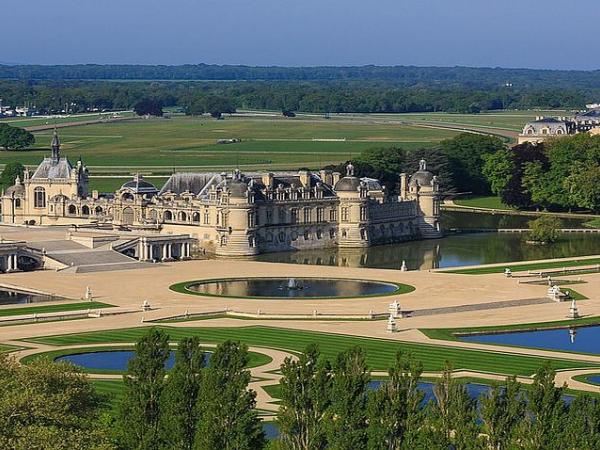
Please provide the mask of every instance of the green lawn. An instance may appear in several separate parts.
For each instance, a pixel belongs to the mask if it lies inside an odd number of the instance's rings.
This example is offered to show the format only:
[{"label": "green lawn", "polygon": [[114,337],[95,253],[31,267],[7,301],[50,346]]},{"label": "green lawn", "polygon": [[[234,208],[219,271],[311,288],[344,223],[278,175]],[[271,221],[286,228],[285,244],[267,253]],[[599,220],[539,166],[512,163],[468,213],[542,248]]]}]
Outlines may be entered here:
[{"label": "green lawn", "polygon": [[[503,374],[532,375],[544,362],[544,358],[504,354],[498,352],[482,351],[380,339],[364,338],[342,335],[283,329],[259,326],[233,328],[186,328],[158,327],[169,333],[171,339],[175,341],[187,336],[197,336],[203,341],[215,343],[230,339],[239,340],[251,346],[268,347],[297,352],[303,351],[309,343],[317,343],[325,357],[332,359],[340,352],[358,345],[365,349],[369,366],[373,370],[387,370],[393,359],[396,352],[400,350],[410,352],[415,359],[422,361],[425,371],[440,371],[446,360],[451,361],[455,369],[462,369]],[[92,343],[104,343],[133,342],[140,338],[147,330],[143,328],[124,329],[34,338],[26,340],[51,345],[68,345]],[[552,359],[554,369],[562,369],[580,367],[597,367],[588,363],[563,359]]]},{"label": "green lawn", "polygon": [[[100,178],[91,176],[89,180],[89,191],[96,190],[100,192],[110,193],[114,192],[122,186],[126,182],[132,180],[132,176],[128,177],[122,177]],[[145,180],[152,183],[159,189],[164,185],[168,178],[166,177],[146,177]]]},{"label": "green lawn", "polygon": [[124,384],[122,380],[108,380],[92,379],[91,382],[96,391],[106,397],[104,405],[109,412],[116,413],[123,397],[124,389]]},{"label": "green lawn", "polygon": [[583,223],[584,226],[590,228],[600,228],[600,218],[596,218],[594,219]]},{"label": "green lawn", "polygon": [[[25,127],[39,126],[60,124],[67,123],[82,122],[110,118],[112,117],[112,113],[87,113],[85,114],[67,115],[59,117],[29,117],[7,118],[0,119],[0,123],[5,123],[12,126]],[[122,112],[118,114],[121,117],[133,117],[133,112]]]},{"label": "green lawn", "polygon": [[456,205],[477,208],[508,210],[512,208],[504,204],[498,196],[476,196],[474,197],[463,197],[453,200]]},{"label": "green lawn", "polygon": [[[296,169],[303,166],[317,168],[330,163],[342,162],[368,148],[378,146],[402,146],[408,148],[429,147],[444,139],[455,136],[458,132],[406,125],[397,120],[391,123],[371,120],[316,119],[250,118],[228,117],[224,120],[216,120],[205,117],[175,116],[169,119],[140,119],[60,129],[63,153],[74,161],[81,155],[94,174],[94,166],[127,167],[131,168],[144,167],[169,169],[188,166],[203,167],[230,167],[238,165],[245,167],[286,167]],[[0,164],[15,160],[30,165],[38,164],[41,158],[48,155],[52,131],[36,132],[36,150],[20,152],[0,152]],[[217,139],[239,138],[242,142],[232,144],[216,144]]]},{"label": "green lawn", "polygon": [[0,317],[20,315],[48,313],[72,311],[92,309],[93,310],[104,308],[110,308],[115,306],[113,305],[92,301],[93,302],[87,301],[88,302],[69,303],[35,306],[25,306],[16,308],[0,309]]},{"label": "green lawn", "polygon": [[528,263],[518,264],[508,263],[503,266],[484,267],[478,268],[466,269],[444,270],[443,273],[468,274],[477,275],[482,274],[503,273],[506,267],[509,267],[513,273],[516,272],[532,270],[557,269],[600,264],[600,258],[592,258],[584,260],[577,259],[536,263]]},{"label": "green lawn", "polygon": [[19,347],[12,346],[3,344],[0,344],[0,353],[4,353],[14,351],[18,349]]}]

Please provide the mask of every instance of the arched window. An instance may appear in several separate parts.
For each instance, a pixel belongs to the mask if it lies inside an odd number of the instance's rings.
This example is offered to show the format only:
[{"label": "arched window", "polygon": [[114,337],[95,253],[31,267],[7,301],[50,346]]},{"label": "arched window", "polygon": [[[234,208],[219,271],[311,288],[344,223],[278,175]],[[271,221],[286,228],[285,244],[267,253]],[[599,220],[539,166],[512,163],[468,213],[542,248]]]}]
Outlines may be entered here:
[{"label": "arched window", "polygon": [[82,208],[82,215],[87,216],[89,216],[90,212],[89,206],[85,205]]},{"label": "arched window", "polygon": [[128,192],[124,192],[126,193],[123,193],[121,198],[122,198],[123,201],[133,201],[134,199],[134,195]]},{"label": "arched window", "polygon": [[153,209],[151,211],[150,209],[149,218],[150,220],[155,221],[157,220],[157,211]]},{"label": "arched window", "polygon": [[132,208],[128,207],[127,207],[123,209],[122,214],[122,223],[128,225],[129,225],[133,224],[134,220],[134,212]]},{"label": "arched window", "polygon": [[183,222],[187,221],[187,214],[183,211],[179,213],[179,221],[183,221]]},{"label": "arched window", "polygon": [[198,212],[194,212],[192,216],[192,221],[195,222],[200,222],[200,214]]},{"label": "arched window", "polygon": [[96,215],[100,215],[104,212],[103,211],[102,207],[98,206],[96,207],[95,208],[95,213]]},{"label": "arched window", "polygon": [[171,221],[173,220],[173,216],[172,212],[168,211],[165,211],[164,214],[164,220],[167,221]]},{"label": "arched window", "polygon": [[68,214],[72,215],[76,215],[77,211],[76,206],[74,205],[69,205],[68,208]]},{"label": "arched window", "polygon": [[46,196],[45,189],[42,187],[36,187],[34,190],[34,207],[39,208],[45,208],[46,206]]}]

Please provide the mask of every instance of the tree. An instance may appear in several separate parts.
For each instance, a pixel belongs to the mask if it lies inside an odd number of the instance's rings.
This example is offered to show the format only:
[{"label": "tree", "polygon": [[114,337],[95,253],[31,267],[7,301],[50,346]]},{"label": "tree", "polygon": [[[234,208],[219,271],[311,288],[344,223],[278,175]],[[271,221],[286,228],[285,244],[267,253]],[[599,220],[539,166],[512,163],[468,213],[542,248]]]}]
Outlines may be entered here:
[{"label": "tree", "polygon": [[561,440],[558,448],[565,449],[592,450],[600,448],[600,403],[586,394],[576,396],[569,406],[569,410],[560,434]]},{"label": "tree", "polygon": [[446,154],[441,150],[437,148],[424,148],[422,149],[417,149],[407,152],[405,163],[402,171],[411,175],[419,169],[419,163],[423,158],[427,163],[427,170],[438,176],[440,183],[440,191],[446,194],[455,192],[454,177],[449,160]]},{"label": "tree", "polygon": [[236,110],[235,106],[231,100],[227,97],[216,95],[208,95],[204,100],[204,110],[210,113],[211,116],[215,118],[221,117],[222,114],[226,113],[231,114],[235,112]]},{"label": "tree", "polygon": [[45,358],[37,359],[26,365],[20,365],[12,358],[0,353],[0,448],[7,449],[74,450],[108,450],[113,448],[108,437],[108,430],[100,419],[104,399],[95,392],[86,375],[76,367],[68,363],[57,363]]},{"label": "tree", "polygon": [[133,108],[134,112],[139,116],[149,115],[153,116],[162,117],[164,113],[163,114],[162,106],[161,102],[155,99],[151,98],[143,98],[136,102]]},{"label": "tree", "polygon": [[574,165],[570,175],[564,181],[564,185],[570,197],[570,203],[582,208],[586,208],[595,212],[600,211],[600,185],[597,180],[600,180],[600,165],[594,163],[586,164],[579,163]]},{"label": "tree", "polygon": [[436,401],[428,408],[428,421],[433,433],[437,435],[434,439],[441,447],[446,448],[451,446],[457,450],[463,450],[479,448],[480,441],[478,428],[476,422],[476,413],[475,402],[469,395],[464,385],[452,377],[452,366],[447,361],[441,376],[436,383],[433,390]]},{"label": "tree", "polygon": [[491,136],[468,133],[463,133],[453,138],[444,140],[440,144],[441,150],[448,156],[456,188],[462,192],[470,192],[474,194],[488,194],[490,191],[490,187],[486,178],[483,173],[484,161],[485,155],[492,154],[504,148],[504,143],[499,138]]},{"label": "tree", "polygon": [[35,138],[33,134],[25,129],[8,125],[4,123],[0,123],[0,146],[7,150],[21,150],[31,146],[35,142]]},{"label": "tree", "polygon": [[322,358],[316,345],[310,345],[296,360],[288,357],[281,366],[282,378],[280,382],[281,388],[281,404],[277,416],[277,421],[283,446],[292,450],[317,450],[324,449],[326,445],[326,415],[330,402],[331,376],[329,362]]},{"label": "tree", "polygon": [[247,389],[250,381],[250,372],[244,369],[248,361],[248,348],[239,342],[227,341],[217,347],[211,358],[211,364],[204,372],[198,399],[198,422],[194,449],[250,450],[260,449],[264,446],[265,438],[260,419],[255,409],[256,401],[256,392]]},{"label": "tree", "polygon": [[124,377],[124,394],[120,410],[119,419],[120,428],[119,435],[122,444],[129,449],[147,450],[160,448],[161,396],[165,386],[165,378],[166,372],[165,365],[170,354],[169,337],[164,331],[152,328],[139,340],[135,347],[135,356],[129,362],[127,373]]},{"label": "tree", "polygon": [[559,239],[561,226],[561,220],[555,216],[543,215],[536,219],[528,222],[530,232],[529,233],[528,239],[535,242],[546,243],[552,243]]},{"label": "tree", "polygon": [[490,448],[497,450],[507,450],[513,448],[515,444],[519,427],[525,418],[526,406],[522,390],[521,384],[516,381],[516,377],[511,377],[506,380],[505,385],[494,385],[487,393],[482,395],[480,399],[481,406],[480,411],[481,419],[483,423],[483,431],[487,438]]},{"label": "tree", "polygon": [[187,116],[188,115],[196,116],[204,114],[206,112],[205,107],[205,102],[203,97],[197,97],[192,100],[192,101],[187,107],[185,111],[186,111]]},{"label": "tree", "polygon": [[0,176],[0,184],[1,188],[9,187],[14,185],[16,178],[19,177],[22,181],[24,175],[25,167],[21,163],[17,162],[8,162],[5,166]]},{"label": "tree", "polygon": [[328,448],[336,450],[351,450],[365,448],[367,443],[367,419],[366,415],[367,395],[367,387],[370,377],[366,364],[364,352],[360,347],[355,347],[339,354],[333,367],[333,381],[331,389],[331,402],[328,415]]},{"label": "tree", "polygon": [[534,381],[531,388],[527,394],[529,412],[522,423],[522,429],[519,436],[521,444],[524,448],[533,450],[560,449],[559,440],[561,431],[565,423],[566,406],[562,398],[567,385],[560,387],[555,387],[555,372],[547,362],[543,367],[539,368],[534,376]]},{"label": "tree", "polygon": [[160,422],[162,442],[169,443],[170,448],[176,448],[182,450],[189,450],[193,448],[198,420],[198,396],[201,380],[201,371],[205,364],[205,354],[197,337],[183,338],[179,343],[175,357],[175,363],[167,378],[161,399],[160,412]]},{"label": "tree", "polygon": [[389,370],[389,379],[382,383],[380,387],[369,396],[368,409],[368,448],[372,450],[399,450],[403,448],[417,448],[418,429],[423,418],[421,405],[424,395],[418,388],[419,379],[422,372],[422,365],[400,351],[396,355],[394,364]]}]

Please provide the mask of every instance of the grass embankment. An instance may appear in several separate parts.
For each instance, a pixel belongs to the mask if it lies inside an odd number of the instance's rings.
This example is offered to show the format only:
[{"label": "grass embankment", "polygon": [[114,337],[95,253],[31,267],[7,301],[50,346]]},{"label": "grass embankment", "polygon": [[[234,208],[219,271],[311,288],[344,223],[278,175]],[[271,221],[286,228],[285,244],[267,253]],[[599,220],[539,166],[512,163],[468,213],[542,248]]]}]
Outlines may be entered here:
[{"label": "grass embankment", "polygon": [[472,197],[465,197],[454,199],[453,201],[456,205],[461,206],[476,208],[480,208],[500,210],[510,210],[514,209],[505,204],[501,201],[500,197],[496,196],[474,196]]},{"label": "grass embankment", "polygon": [[34,314],[50,313],[74,311],[85,310],[94,310],[114,307],[114,305],[92,301],[88,301],[86,302],[71,303],[36,306],[25,306],[16,308],[0,309],[0,317]]},{"label": "grass embankment", "polygon": [[[239,340],[251,346],[267,347],[296,352],[302,352],[308,344],[314,343],[318,344],[324,356],[333,360],[339,352],[358,346],[362,347],[367,355],[367,362],[372,370],[387,370],[397,351],[401,350],[411,353],[414,358],[422,362],[426,371],[441,371],[446,360],[451,361],[456,369],[461,369],[502,374],[531,375],[545,362],[544,358],[457,348],[434,345],[341,335],[256,326],[233,328],[183,328],[159,327],[167,332],[172,340],[176,341],[188,336],[197,336],[205,342],[217,343],[228,339]],[[33,338],[26,340],[51,345],[66,345],[100,343],[136,342],[148,330],[144,328],[124,329]],[[561,359],[553,359],[552,364],[555,369],[600,366],[584,362]]]},{"label": "grass embankment", "polygon": [[516,272],[536,270],[570,268],[574,267],[600,264],[600,258],[591,258],[589,259],[573,259],[567,260],[516,264],[510,263],[500,266],[483,267],[467,269],[463,269],[443,270],[444,273],[464,274],[470,274],[474,275],[485,274],[503,273],[507,267],[510,268],[513,273]]},{"label": "grass embankment", "polygon": [[590,228],[600,228],[600,218],[596,218],[594,219],[583,223],[583,226]]},{"label": "grass embankment", "polygon": [[448,340],[456,341],[458,335],[465,334],[473,334],[497,333],[527,331],[534,331],[573,327],[600,325],[600,316],[587,317],[576,319],[571,319],[558,321],[507,325],[461,328],[452,328],[420,329],[420,331],[431,339]]},{"label": "grass embankment", "polygon": [[[41,358],[47,358],[54,360],[62,356],[82,354],[87,353],[104,352],[130,350],[128,351],[133,351],[136,349],[132,346],[103,346],[105,347],[83,348],[74,348],[58,350],[34,354],[21,359],[20,363],[27,364],[34,360]],[[265,354],[254,352],[249,352],[247,368],[253,368],[268,364],[272,361],[272,358]],[[123,374],[125,370],[95,369],[82,368],[84,372],[98,374]],[[210,352],[210,348],[206,350]]]}]

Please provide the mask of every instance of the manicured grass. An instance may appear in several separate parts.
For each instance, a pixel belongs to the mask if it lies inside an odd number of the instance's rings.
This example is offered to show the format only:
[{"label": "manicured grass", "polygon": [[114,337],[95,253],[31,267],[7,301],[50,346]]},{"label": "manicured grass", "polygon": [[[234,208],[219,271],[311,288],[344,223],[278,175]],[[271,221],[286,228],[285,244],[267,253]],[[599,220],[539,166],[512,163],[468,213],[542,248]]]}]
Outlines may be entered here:
[{"label": "manicured grass", "polygon": [[[238,278],[230,278],[226,279],[213,279],[195,280],[177,283],[170,286],[169,288],[173,291],[184,294],[200,296],[214,297],[237,298],[256,299],[283,298],[281,297],[249,296],[232,296],[216,294],[203,293],[190,290],[186,288],[193,284],[198,283],[245,280],[246,278],[242,279]],[[377,294],[352,296],[348,297],[344,296],[316,297],[306,297],[300,299],[302,300],[308,300],[320,298],[357,298],[378,297],[404,294],[412,292],[416,289],[414,286],[386,281],[368,280],[356,280],[359,281],[369,281],[395,285],[396,289],[395,291]],[[274,277],[250,277],[253,279],[271,279]],[[327,280],[335,281],[344,279],[327,278]],[[309,279],[305,277],[301,280]],[[320,278],[314,278],[320,280]]]},{"label": "manicured grass", "polygon": [[[86,113],[84,114],[80,114],[57,117],[41,117],[37,116],[31,117],[6,118],[0,119],[0,123],[5,123],[12,126],[23,127],[28,127],[81,122],[111,119],[114,113]],[[117,115],[123,118],[133,117],[135,115],[131,112],[121,112]]]},{"label": "manicured grass", "polygon": [[0,309],[0,317],[20,315],[35,314],[50,313],[72,311],[85,310],[89,309],[93,310],[114,307],[114,305],[92,301],[87,302],[71,303],[35,306],[25,306],[16,308]]},{"label": "manicured grass", "polygon": [[[324,356],[333,360],[338,353],[359,345],[366,351],[368,364],[372,370],[386,370],[393,361],[395,353],[400,350],[411,353],[415,359],[422,361],[425,371],[440,371],[447,360],[452,362],[455,369],[462,369],[503,374],[531,375],[545,362],[544,358],[441,346],[343,335],[255,326],[231,328],[184,328],[158,327],[169,333],[171,339],[176,341],[187,336],[197,336],[203,341],[217,343],[228,339],[239,340],[251,346],[268,347],[297,352],[303,351],[308,344],[314,343],[318,344]],[[124,329],[34,338],[28,339],[29,341],[54,345],[67,345],[91,343],[134,342],[148,331],[144,328]],[[589,363],[564,359],[553,359],[552,364],[555,369],[598,366]]]},{"label": "manicured grass", "polygon": [[600,325],[600,316],[587,317],[576,319],[571,319],[558,321],[507,325],[461,328],[439,328],[431,329],[423,328],[419,330],[431,339],[448,340],[454,341],[458,340],[456,336],[462,334],[482,333],[481,334],[494,332],[496,333],[526,331],[537,331],[542,330],[583,326]]},{"label": "manicured grass", "polygon": [[576,259],[535,263],[526,263],[520,264],[508,263],[502,266],[484,267],[468,269],[443,270],[444,273],[466,274],[476,275],[483,274],[504,273],[506,267],[509,267],[513,273],[522,271],[535,270],[554,269],[567,268],[600,264],[600,258],[591,258],[589,259]]},{"label": "manicured grass", "polygon": [[600,228],[600,218],[596,218],[594,219],[583,223],[584,226],[590,228]]},{"label": "manicured grass", "polygon": [[479,197],[464,197],[458,198],[453,200],[455,204],[461,206],[465,206],[477,208],[481,208],[501,210],[508,210],[512,209],[512,208],[504,204],[498,196],[481,196]]},{"label": "manicured grass", "polygon": [[0,344],[0,353],[5,353],[14,351],[19,349],[21,347],[12,346],[10,345]]},{"label": "manicured grass", "polygon": [[108,412],[113,413],[117,412],[124,393],[124,384],[122,380],[109,380],[91,379],[90,381],[97,392],[105,396],[104,406]]},{"label": "manicured grass", "polygon": [[[58,350],[34,354],[21,359],[21,363],[27,364],[34,360],[41,358],[47,358],[54,360],[63,356],[87,353],[113,351],[128,350],[134,351],[134,346],[103,346],[105,347],[83,348],[75,348]],[[249,352],[247,368],[253,368],[268,364],[272,361],[272,358],[265,354],[254,352]],[[82,368],[84,372],[99,374],[122,374],[126,372],[124,370],[92,369]],[[212,351],[209,347],[206,351]]]},{"label": "manicured grass", "polygon": [[[229,117],[219,121],[205,117],[174,116],[170,119],[139,119],[60,129],[63,154],[75,161],[80,155],[94,174],[94,166],[161,167],[170,169],[184,166],[211,167],[233,166],[266,168],[270,166],[294,169],[304,166],[315,168],[331,163],[342,162],[368,148],[383,146],[400,146],[410,149],[435,145],[438,141],[457,135],[455,131],[419,127],[403,124],[398,120],[392,122],[388,121],[303,118],[288,120],[281,118],[253,118]],[[30,165],[38,164],[42,157],[48,156],[51,130],[36,133],[36,150],[21,152],[0,152],[0,164],[15,160]],[[216,144],[217,139],[238,138],[242,142],[231,144]]]}]

